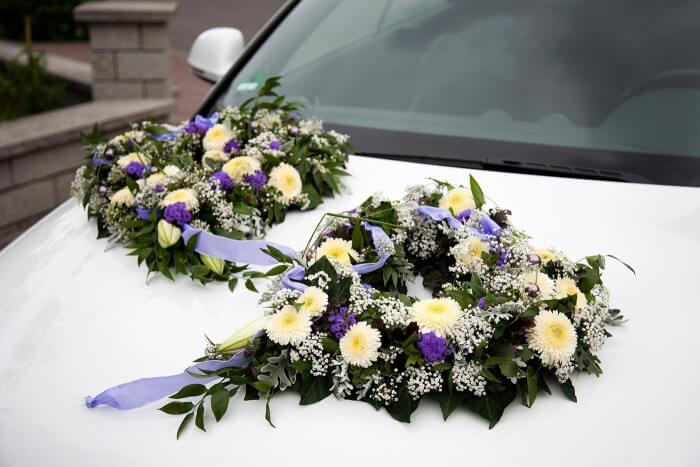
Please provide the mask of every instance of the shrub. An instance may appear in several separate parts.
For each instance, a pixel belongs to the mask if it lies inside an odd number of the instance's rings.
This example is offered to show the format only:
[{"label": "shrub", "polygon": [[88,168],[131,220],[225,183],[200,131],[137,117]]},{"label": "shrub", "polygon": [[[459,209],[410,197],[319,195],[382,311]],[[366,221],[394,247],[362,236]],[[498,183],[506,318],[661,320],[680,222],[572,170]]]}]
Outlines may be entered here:
[{"label": "shrub", "polygon": [[75,22],[73,18],[73,9],[86,0],[0,0],[0,36],[11,39],[20,40],[24,39],[24,17],[27,15],[31,17],[33,34],[35,40],[53,41],[83,39],[87,38],[85,26]]}]

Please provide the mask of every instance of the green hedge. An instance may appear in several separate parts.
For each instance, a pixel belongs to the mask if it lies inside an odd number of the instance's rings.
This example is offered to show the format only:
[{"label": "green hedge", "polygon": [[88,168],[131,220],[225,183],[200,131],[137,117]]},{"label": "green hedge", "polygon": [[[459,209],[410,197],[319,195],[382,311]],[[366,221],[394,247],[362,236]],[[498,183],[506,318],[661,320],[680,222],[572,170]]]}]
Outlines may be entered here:
[{"label": "green hedge", "polygon": [[29,15],[32,20],[32,31],[33,39],[39,41],[52,41],[86,39],[87,35],[85,26],[73,20],[73,9],[86,0],[0,0],[0,37],[18,40],[24,40],[24,16]]}]

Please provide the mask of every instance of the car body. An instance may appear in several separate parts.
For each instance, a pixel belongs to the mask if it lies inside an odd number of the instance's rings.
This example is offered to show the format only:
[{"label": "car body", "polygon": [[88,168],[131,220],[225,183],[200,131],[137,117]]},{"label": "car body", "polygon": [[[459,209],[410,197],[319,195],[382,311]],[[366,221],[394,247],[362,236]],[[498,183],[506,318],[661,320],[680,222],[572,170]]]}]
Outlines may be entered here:
[{"label": "car body", "polygon": [[[285,223],[272,228],[267,239],[301,249],[323,212],[346,211],[378,191],[396,199],[408,185],[426,182],[427,176],[465,184],[472,173],[490,198],[513,212],[512,222],[530,234],[538,245],[557,247],[573,258],[599,253],[616,255],[635,267],[636,275],[611,262],[604,275],[614,306],[622,309],[629,321],[616,329],[601,353],[604,373],[600,378],[584,375],[574,377],[579,403],[573,404],[558,393],[542,397],[532,409],[514,403],[493,431],[479,417],[462,410],[443,422],[437,403],[421,405],[410,424],[401,424],[366,405],[328,398],[312,406],[299,407],[297,395],[283,393],[270,404],[275,429],[266,423],[264,402],[236,399],[221,423],[208,423],[208,433],[191,430],[176,443],[177,418],[158,413],[156,404],[124,413],[110,408],[85,409],[83,397],[136,378],[178,373],[203,351],[206,335],[216,342],[261,313],[257,295],[241,288],[231,294],[225,284],[200,285],[180,276],[174,284],[158,276],[146,283],[146,274],[121,246],[106,250],[107,241],[95,239],[96,230],[76,201],[68,200],[0,253],[0,465],[147,465],[267,464],[272,465],[572,465],[698,465],[700,453],[694,441],[700,428],[700,403],[694,391],[700,381],[694,356],[700,318],[694,298],[700,260],[700,188],[515,173],[442,165],[450,161],[442,157],[428,164],[354,155],[350,157],[346,194],[328,200],[315,211],[291,212]],[[246,50],[228,78],[233,78],[271,33],[268,29]],[[226,77],[201,108],[205,113],[224,92]],[[276,28],[297,4],[291,1],[267,28]],[[434,146],[418,146],[423,154],[444,149],[433,135]]]}]

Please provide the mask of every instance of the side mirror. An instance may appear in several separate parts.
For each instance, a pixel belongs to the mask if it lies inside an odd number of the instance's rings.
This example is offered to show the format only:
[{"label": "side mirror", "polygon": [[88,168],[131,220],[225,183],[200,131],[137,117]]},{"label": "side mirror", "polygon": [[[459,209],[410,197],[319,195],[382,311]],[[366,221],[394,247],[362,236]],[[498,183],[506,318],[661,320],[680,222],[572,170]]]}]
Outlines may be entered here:
[{"label": "side mirror", "polygon": [[244,38],[242,32],[236,28],[222,27],[217,27],[205,31],[199,34],[195,40],[190,50],[187,61],[195,75],[207,81],[216,82],[225,74],[240,55],[244,47]]}]

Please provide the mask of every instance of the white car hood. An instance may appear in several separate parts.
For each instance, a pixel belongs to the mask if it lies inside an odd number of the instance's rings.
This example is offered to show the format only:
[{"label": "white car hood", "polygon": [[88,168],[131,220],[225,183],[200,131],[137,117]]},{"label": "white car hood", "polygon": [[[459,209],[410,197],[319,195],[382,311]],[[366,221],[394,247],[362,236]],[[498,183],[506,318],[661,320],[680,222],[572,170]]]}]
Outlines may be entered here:
[{"label": "white car hood", "polygon": [[[175,285],[159,276],[146,285],[144,272],[121,246],[105,252],[106,240],[95,240],[96,229],[75,201],[66,202],[0,254],[0,465],[78,465],[181,466],[254,463],[269,465],[595,465],[697,465],[700,461],[697,439],[700,427],[699,369],[695,356],[700,324],[700,312],[696,299],[700,258],[700,189],[604,182],[473,171],[488,196],[513,212],[512,222],[532,235],[535,245],[558,247],[574,259],[597,253],[612,253],[636,267],[637,277],[611,260],[604,276],[613,303],[631,320],[617,329],[602,351],[603,376],[581,375],[573,379],[579,402],[571,404],[554,387],[553,396],[541,395],[531,410],[515,402],[492,431],[481,418],[459,409],[444,423],[437,403],[423,403],[409,424],[402,424],[364,404],[328,398],[312,406],[298,407],[298,395],[282,394],[270,403],[275,430],[264,419],[264,402],[235,399],[221,423],[208,422],[207,434],[192,428],[177,442],[174,437],[180,419],[157,411],[158,404],[127,412],[104,407],[86,410],[82,397],[136,378],[178,373],[203,351],[205,334],[217,341],[261,313],[257,295],[241,288],[232,294],[223,283],[202,287],[181,276]],[[292,212],[285,223],[272,229],[267,239],[301,249],[323,212],[348,210],[378,190],[396,199],[407,185],[421,183],[429,176],[467,184],[468,170],[354,157],[350,161],[349,193],[328,201],[313,212]]]}]

